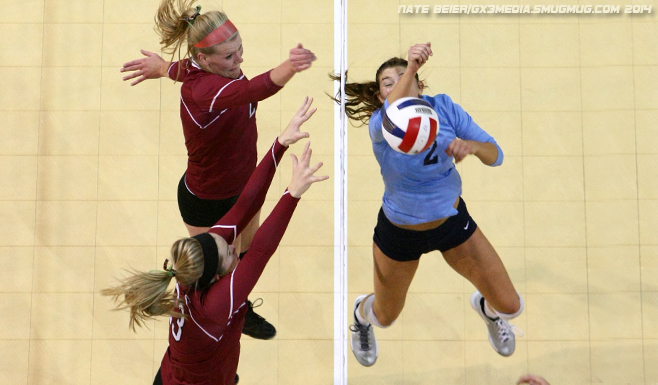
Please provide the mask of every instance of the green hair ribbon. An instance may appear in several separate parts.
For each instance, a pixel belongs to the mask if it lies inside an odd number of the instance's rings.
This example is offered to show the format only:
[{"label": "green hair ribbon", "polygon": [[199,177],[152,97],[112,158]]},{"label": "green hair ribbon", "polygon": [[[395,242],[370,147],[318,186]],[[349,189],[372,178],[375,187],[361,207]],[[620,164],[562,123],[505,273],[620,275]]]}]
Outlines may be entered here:
[{"label": "green hair ribbon", "polygon": [[195,14],[190,17],[187,21],[190,27],[192,26],[196,18],[196,17],[200,15],[201,7],[200,5],[197,5]]}]

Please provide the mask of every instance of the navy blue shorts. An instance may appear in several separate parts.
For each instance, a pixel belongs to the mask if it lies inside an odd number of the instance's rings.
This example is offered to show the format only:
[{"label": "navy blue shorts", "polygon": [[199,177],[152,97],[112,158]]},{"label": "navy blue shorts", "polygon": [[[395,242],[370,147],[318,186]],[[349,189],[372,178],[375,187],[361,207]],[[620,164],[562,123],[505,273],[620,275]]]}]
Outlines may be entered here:
[{"label": "navy blue shorts", "polygon": [[213,200],[201,199],[190,192],[185,184],[185,173],[179,183],[177,197],[179,209],[182,218],[185,223],[191,226],[200,227],[211,227],[228,212],[233,205],[237,202],[239,195],[234,196],[223,200]]},{"label": "navy blue shorts", "polygon": [[457,209],[459,213],[450,217],[442,224],[434,229],[422,231],[403,229],[390,222],[381,208],[378,217],[378,221],[374,231],[373,241],[385,255],[394,260],[402,262],[419,260],[421,255],[436,250],[443,252],[458,246],[465,242],[475,232],[477,225],[468,213],[465,202],[460,198]]}]

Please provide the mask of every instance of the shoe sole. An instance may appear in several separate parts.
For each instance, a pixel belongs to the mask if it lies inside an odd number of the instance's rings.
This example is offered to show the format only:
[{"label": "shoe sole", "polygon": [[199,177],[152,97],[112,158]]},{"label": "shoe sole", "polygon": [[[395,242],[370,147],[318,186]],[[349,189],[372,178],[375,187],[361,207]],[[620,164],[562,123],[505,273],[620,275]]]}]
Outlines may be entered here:
[{"label": "shoe sole", "polygon": [[251,334],[247,333],[243,331],[242,330],[242,334],[243,334],[250,337],[254,339],[261,340],[270,340],[275,338],[276,337],[276,333],[270,337],[265,337],[255,336]]}]

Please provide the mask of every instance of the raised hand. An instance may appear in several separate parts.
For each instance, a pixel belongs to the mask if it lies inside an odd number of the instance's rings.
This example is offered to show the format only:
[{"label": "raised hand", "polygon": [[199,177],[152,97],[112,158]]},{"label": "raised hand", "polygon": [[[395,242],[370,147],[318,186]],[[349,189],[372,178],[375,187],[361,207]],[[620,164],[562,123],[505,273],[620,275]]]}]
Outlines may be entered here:
[{"label": "raised hand", "polygon": [[310,186],[315,182],[327,180],[330,176],[314,176],[315,172],[324,164],[321,162],[310,168],[310,162],[312,151],[310,148],[310,140],[305,146],[303,153],[299,159],[293,154],[291,154],[293,166],[292,177],[288,189],[292,196],[298,198],[309,189]]},{"label": "raised hand", "polygon": [[167,71],[170,64],[164,60],[158,54],[144,50],[140,50],[141,53],[146,56],[145,58],[133,60],[124,64],[120,71],[121,72],[127,72],[136,71],[122,78],[125,81],[135,78],[139,78],[132,82],[131,87],[147,79],[156,79],[162,77],[167,76]]},{"label": "raised hand", "polygon": [[317,108],[309,110],[314,98],[307,97],[306,96],[302,105],[295,114],[285,129],[280,135],[278,139],[280,144],[287,146],[295,143],[301,139],[310,137],[309,136],[308,132],[300,132],[301,125],[309,119],[316,112]]},{"label": "raised hand", "polygon": [[300,72],[311,67],[311,63],[316,60],[315,54],[309,50],[304,48],[300,42],[296,47],[290,50],[290,54],[289,59],[292,65],[294,72]]},{"label": "raised hand", "polygon": [[474,143],[470,141],[461,140],[456,137],[448,146],[445,151],[447,155],[455,158],[455,163],[459,163],[461,161],[467,156],[475,153]]},{"label": "raised hand", "polygon": [[420,67],[426,63],[429,57],[433,55],[431,48],[431,43],[430,42],[423,44],[417,44],[411,47],[408,52],[408,68],[417,71]]}]

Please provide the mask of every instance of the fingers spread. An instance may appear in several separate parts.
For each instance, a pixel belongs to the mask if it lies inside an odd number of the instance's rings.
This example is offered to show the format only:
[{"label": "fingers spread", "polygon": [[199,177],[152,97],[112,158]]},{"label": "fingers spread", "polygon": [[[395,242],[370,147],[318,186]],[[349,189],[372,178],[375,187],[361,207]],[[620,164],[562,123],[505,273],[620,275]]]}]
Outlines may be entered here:
[{"label": "fingers spread", "polygon": [[128,67],[134,66],[138,64],[141,59],[137,59],[139,60],[134,60],[123,64],[123,68],[125,68],[129,70]]},{"label": "fingers spread", "polygon": [[309,111],[303,116],[303,120],[304,122],[311,118],[317,110],[317,108],[313,108],[313,109]]},{"label": "fingers spread", "polygon": [[306,96],[302,104],[298,110],[298,114],[302,112],[307,110],[308,108],[308,101],[309,97],[307,96]]},{"label": "fingers spread", "polygon": [[143,71],[138,71],[125,76],[123,79],[123,80],[127,80],[132,79],[136,77],[144,75]]},{"label": "fingers spread", "polygon": [[323,165],[323,162],[320,162],[315,165],[316,166],[310,167],[311,172],[314,173],[320,169]]},{"label": "fingers spread", "polygon": [[310,147],[310,141],[307,141],[307,142],[301,156],[301,162],[307,165],[309,164],[312,151]]},{"label": "fingers spread", "polygon": [[137,84],[138,84],[146,79],[143,75],[142,77],[131,83],[131,86],[133,86]]}]

